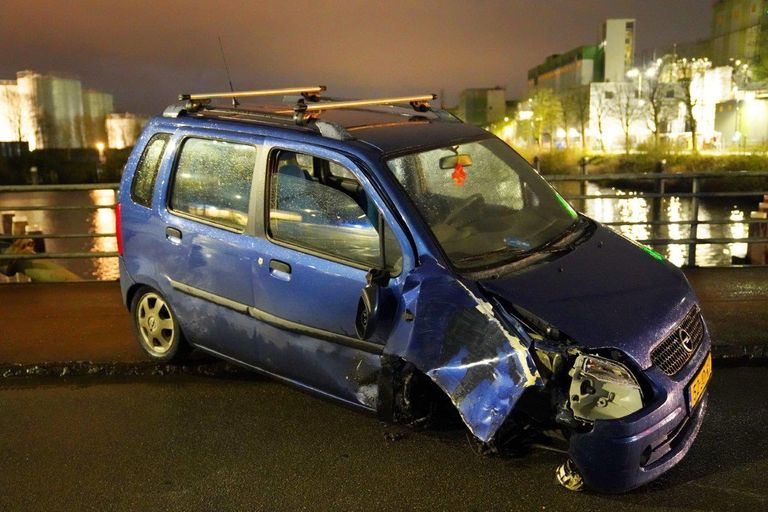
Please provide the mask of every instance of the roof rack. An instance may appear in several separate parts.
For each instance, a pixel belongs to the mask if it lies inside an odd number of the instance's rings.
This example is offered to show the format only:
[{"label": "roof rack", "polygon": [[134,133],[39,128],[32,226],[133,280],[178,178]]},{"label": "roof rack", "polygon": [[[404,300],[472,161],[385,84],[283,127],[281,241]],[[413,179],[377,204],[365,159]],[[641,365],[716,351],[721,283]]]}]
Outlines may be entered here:
[{"label": "roof rack", "polygon": [[[312,122],[314,126],[323,136],[347,140],[354,137],[344,128],[332,122],[319,119],[319,113],[328,110],[351,109],[368,106],[392,105],[405,102],[418,112],[432,112],[442,121],[458,121],[455,117],[440,109],[432,109],[429,102],[438,98],[436,94],[353,100],[320,100],[320,94],[326,90],[326,86],[315,86],[248,91],[235,91],[215,93],[185,94],[179,95],[179,100],[186,101],[186,105],[171,105],[163,113],[164,117],[177,117],[190,114],[207,115],[220,115],[255,116],[277,120],[283,123],[292,121],[298,126],[303,127]],[[296,101],[292,109],[264,112],[250,108],[240,109],[236,98],[266,96],[284,95],[284,102],[292,95]],[[231,98],[234,105],[230,108],[209,105],[210,101],[218,98]],[[306,100],[313,102],[309,105]]]},{"label": "roof rack", "polygon": [[237,107],[239,104],[237,98],[299,94],[310,101],[318,101],[320,94],[326,90],[326,86],[320,85],[319,86],[299,87],[274,89],[243,91],[218,92],[214,93],[179,94],[179,100],[188,102],[187,108],[199,108],[209,103],[211,99],[228,98],[232,98],[233,106]]},{"label": "roof rack", "polygon": [[427,95],[395,97],[357,100],[320,102],[310,105],[301,100],[297,102],[292,111],[280,111],[279,114],[288,114],[293,113],[294,120],[298,125],[303,125],[323,111],[381,105],[391,105],[399,103],[409,103],[413,109],[420,112],[426,112],[431,110],[429,102],[437,98],[437,94],[429,94]]}]

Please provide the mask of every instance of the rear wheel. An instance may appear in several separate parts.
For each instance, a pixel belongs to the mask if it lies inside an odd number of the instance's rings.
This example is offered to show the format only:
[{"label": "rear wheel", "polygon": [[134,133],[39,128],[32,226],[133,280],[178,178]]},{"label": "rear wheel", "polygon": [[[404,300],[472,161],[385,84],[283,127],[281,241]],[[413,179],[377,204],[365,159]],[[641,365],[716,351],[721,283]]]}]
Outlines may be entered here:
[{"label": "rear wheel", "polygon": [[137,291],[131,303],[131,309],[134,331],[140,346],[153,360],[161,362],[168,362],[181,359],[188,351],[188,346],[181,332],[180,328],[173,312],[166,300],[155,290],[146,287]]}]

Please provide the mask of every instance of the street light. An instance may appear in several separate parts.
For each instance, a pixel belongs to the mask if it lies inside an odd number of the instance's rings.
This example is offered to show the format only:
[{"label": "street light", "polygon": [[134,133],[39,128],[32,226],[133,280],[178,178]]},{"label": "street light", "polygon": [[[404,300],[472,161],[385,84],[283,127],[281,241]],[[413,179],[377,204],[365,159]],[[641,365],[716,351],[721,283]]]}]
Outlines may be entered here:
[{"label": "street light", "polygon": [[638,68],[632,68],[626,72],[626,76],[632,79],[637,78],[638,82],[638,98],[641,97],[642,91],[642,77],[643,75]]},{"label": "street light", "polygon": [[105,144],[102,142],[97,142],[96,144],[96,148],[98,152],[99,156],[99,160],[102,164],[105,160],[104,155],[105,148]]}]

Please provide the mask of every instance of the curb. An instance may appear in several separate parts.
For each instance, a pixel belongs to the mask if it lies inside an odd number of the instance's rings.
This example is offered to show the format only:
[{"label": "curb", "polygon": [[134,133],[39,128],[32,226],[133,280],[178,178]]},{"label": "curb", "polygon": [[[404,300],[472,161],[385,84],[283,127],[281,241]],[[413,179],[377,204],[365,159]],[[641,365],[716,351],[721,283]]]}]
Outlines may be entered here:
[{"label": "curb", "polygon": [[[256,372],[225,361],[211,360],[197,363],[177,364],[145,362],[95,362],[85,361],[19,364],[0,364],[0,381],[7,379],[42,377],[79,377],[83,376],[116,377],[183,375],[214,376],[231,376],[236,377],[258,375]],[[725,345],[716,345],[712,347],[713,359],[718,366],[751,366],[768,364],[768,344],[743,346]]]},{"label": "curb", "polygon": [[222,361],[180,365],[167,363],[137,362],[133,363],[77,361],[73,362],[38,363],[26,364],[0,364],[0,380],[5,379],[40,377],[70,377],[91,376],[114,377],[184,375],[217,376],[228,375],[235,376],[256,375],[256,373],[235,365]]},{"label": "curb", "polygon": [[730,344],[712,344],[712,351],[713,359],[723,361],[733,361],[738,360],[751,361],[768,360],[768,344],[752,344],[748,345]]}]

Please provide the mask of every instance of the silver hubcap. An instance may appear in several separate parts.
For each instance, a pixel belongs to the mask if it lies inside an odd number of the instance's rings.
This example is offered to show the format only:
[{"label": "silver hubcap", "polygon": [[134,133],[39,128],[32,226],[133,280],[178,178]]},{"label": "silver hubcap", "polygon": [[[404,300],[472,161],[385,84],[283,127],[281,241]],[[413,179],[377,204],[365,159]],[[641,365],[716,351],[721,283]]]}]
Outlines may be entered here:
[{"label": "silver hubcap", "polygon": [[172,319],[170,310],[164,300],[157,293],[149,293],[144,295],[138,305],[136,314],[143,345],[149,351],[157,355],[162,355],[168,352],[172,346],[174,338],[174,324]]}]

